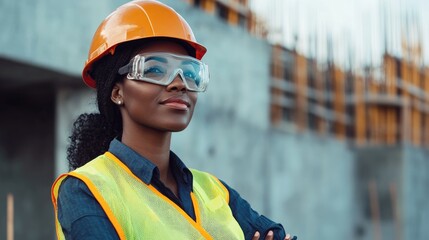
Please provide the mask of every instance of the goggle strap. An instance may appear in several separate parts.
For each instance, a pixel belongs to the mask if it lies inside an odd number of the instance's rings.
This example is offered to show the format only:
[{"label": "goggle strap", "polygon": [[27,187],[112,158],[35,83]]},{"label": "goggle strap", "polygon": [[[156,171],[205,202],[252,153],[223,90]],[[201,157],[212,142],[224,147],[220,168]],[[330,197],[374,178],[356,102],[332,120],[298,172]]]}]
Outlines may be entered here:
[{"label": "goggle strap", "polygon": [[122,67],[118,69],[118,74],[123,75],[128,73],[129,75],[132,72],[134,65],[139,64],[139,63],[143,58],[143,63],[145,58],[142,56],[136,55],[129,63]]},{"label": "goggle strap", "polygon": [[121,67],[120,69],[119,67],[118,74],[123,75],[129,73],[131,69],[130,69],[132,62],[132,61],[130,62],[126,65]]}]

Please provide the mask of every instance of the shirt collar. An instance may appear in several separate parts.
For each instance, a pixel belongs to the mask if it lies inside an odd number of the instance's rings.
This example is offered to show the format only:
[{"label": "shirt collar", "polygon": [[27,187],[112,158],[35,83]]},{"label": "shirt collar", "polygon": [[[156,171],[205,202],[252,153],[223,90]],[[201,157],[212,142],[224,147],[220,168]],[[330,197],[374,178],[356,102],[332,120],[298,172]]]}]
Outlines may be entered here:
[{"label": "shirt collar", "polygon": [[[111,141],[108,152],[110,152],[123,162],[131,171],[135,175],[142,180],[145,184],[150,184],[154,176],[155,177],[159,178],[159,171],[156,165],[127,146],[115,138]],[[192,183],[192,175],[190,171],[177,155],[170,151],[170,166],[174,175],[175,175],[176,179],[183,179],[187,183]]]},{"label": "shirt collar", "polygon": [[192,174],[190,171],[177,155],[174,152],[170,151],[170,168],[174,170],[172,171],[176,178],[177,179],[181,178],[187,185],[188,183],[192,184],[192,180],[193,180]]}]

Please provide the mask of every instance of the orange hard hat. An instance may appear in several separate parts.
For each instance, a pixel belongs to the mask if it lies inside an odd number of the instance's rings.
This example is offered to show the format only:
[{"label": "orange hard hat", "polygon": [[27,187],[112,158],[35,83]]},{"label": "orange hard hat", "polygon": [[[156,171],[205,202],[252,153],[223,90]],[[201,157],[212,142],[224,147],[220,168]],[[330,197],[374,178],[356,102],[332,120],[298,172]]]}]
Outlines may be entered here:
[{"label": "orange hard hat", "polygon": [[191,46],[195,51],[195,57],[200,60],[207,51],[206,48],[197,42],[191,28],[185,20],[175,10],[164,4],[154,0],[136,0],[122,5],[109,15],[99,26],[93,37],[88,56],[82,74],[84,82],[92,88],[96,87],[95,81],[90,74],[91,69],[94,63],[102,57],[108,54],[114,54],[116,46],[122,43],[134,40],[153,38],[169,38],[181,41]]}]

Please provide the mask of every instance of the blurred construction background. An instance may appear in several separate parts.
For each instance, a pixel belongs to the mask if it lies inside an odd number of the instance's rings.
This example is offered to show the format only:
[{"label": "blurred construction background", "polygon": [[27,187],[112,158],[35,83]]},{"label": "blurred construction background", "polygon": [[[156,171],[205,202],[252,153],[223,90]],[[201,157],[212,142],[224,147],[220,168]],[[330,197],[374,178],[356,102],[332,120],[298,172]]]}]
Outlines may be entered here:
[{"label": "blurred construction background", "polygon": [[[384,0],[375,1],[211,0],[163,0],[186,18],[200,42],[209,48],[205,60],[211,69],[211,81],[208,92],[199,95],[199,102],[189,129],[173,135],[173,150],[191,167],[212,172],[237,190],[261,213],[283,224],[286,230],[304,239],[366,240],[401,239],[429,240],[429,155],[429,73],[427,48],[429,8],[426,1]],[[29,1],[0,0],[0,239],[54,239],[53,211],[50,200],[50,186],[57,175],[68,170],[65,152],[73,120],[82,112],[95,111],[94,92],[83,85],[80,75],[93,33],[103,18],[126,0]]]}]

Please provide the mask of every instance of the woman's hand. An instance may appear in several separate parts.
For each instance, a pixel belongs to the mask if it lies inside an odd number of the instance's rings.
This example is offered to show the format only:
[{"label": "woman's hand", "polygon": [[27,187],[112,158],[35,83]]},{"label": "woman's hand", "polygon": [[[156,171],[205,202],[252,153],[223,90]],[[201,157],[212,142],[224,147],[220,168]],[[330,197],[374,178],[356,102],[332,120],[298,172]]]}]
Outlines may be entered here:
[{"label": "woman's hand", "polygon": [[[267,234],[265,238],[265,240],[272,240],[274,239],[274,235],[273,231],[270,230]],[[253,240],[261,240],[260,237],[260,233],[257,231],[256,231],[252,239]],[[290,234],[286,234],[286,238],[285,236],[284,240],[292,240],[292,239]]]}]

